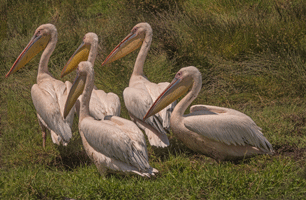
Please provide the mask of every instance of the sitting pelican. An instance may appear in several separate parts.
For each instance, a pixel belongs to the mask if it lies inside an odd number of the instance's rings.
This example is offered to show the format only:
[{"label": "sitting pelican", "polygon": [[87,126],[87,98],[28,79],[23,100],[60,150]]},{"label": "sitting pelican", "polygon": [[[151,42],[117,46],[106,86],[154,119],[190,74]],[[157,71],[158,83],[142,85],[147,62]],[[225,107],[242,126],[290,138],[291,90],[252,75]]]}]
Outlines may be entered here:
[{"label": "sitting pelican", "polygon": [[177,104],[172,113],[170,121],[171,128],[173,132],[188,148],[220,161],[225,160],[236,160],[252,156],[258,154],[272,154],[273,151],[272,146],[269,142],[263,135],[260,129],[250,117],[238,111],[232,109],[214,106],[202,105],[197,105],[191,106],[189,114],[183,115],[185,111],[201,90],[202,80],[201,74],[196,67],[190,66],[179,70],[174,79],[166,89],[157,99],[147,113],[144,118],[145,119],[157,112],[181,96],[190,89],[187,95]]},{"label": "sitting pelican", "polygon": [[46,132],[46,128],[50,130],[52,141],[59,145],[61,142],[65,147],[72,136],[71,128],[72,126],[75,109],[70,112],[66,120],[63,119],[64,106],[67,96],[72,84],[67,81],[64,83],[54,78],[53,77],[48,70],[48,62],[51,55],[55,48],[57,41],[57,30],[55,26],[51,24],[43,24],[36,29],[33,37],[14,63],[10,70],[7,74],[6,77],[15,72],[24,66],[37,54],[44,49],[39,63],[37,79],[37,83],[32,86],[31,92],[32,100],[36,110],[39,123],[42,129],[43,145],[45,149]]},{"label": "sitting pelican", "polygon": [[[119,97],[115,94],[111,92],[106,94],[103,90],[99,90],[94,86],[90,102],[89,108],[91,116],[98,120],[104,119],[105,115],[113,115],[120,116],[120,110],[121,106]],[[62,77],[77,68],[78,64],[82,61],[90,61],[93,67],[96,58],[98,46],[98,36],[94,33],[90,32],[85,35],[81,44],[74,53],[65,66],[62,71],[61,76]],[[78,109],[78,105],[76,108]]]},{"label": "sitting pelican", "polygon": [[169,145],[169,141],[166,134],[166,130],[169,130],[170,126],[170,116],[175,103],[170,105],[145,121],[142,121],[143,116],[163,90],[170,84],[166,82],[156,84],[149,81],[143,72],[143,68],[145,60],[151,44],[153,34],[151,26],[147,23],[140,23],[134,26],[130,34],[118,44],[102,64],[102,66],[108,63],[110,63],[132,52],[141,46],[141,48],[137,57],[129,83],[129,87],[125,88],[123,95],[125,105],[129,113],[130,117],[140,128],[144,130],[151,145],[159,147],[165,147]]},{"label": "sitting pelican", "polygon": [[104,120],[96,120],[89,115],[89,103],[94,85],[94,70],[92,64],[86,60],[79,63],[77,76],[71,89],[65,105],[64,117],[67,115],[79,97],[80,104],[79,125],[78,123],[79,130],[86,153],[94,162],[102,176],[108,171],[112,172],[135,173],[142,176],[151,176],[158,172],[158,171],[150,166],[148,159],[146,144],[144,136],[137,126],[131,121],[115,116],[106,116]]}]

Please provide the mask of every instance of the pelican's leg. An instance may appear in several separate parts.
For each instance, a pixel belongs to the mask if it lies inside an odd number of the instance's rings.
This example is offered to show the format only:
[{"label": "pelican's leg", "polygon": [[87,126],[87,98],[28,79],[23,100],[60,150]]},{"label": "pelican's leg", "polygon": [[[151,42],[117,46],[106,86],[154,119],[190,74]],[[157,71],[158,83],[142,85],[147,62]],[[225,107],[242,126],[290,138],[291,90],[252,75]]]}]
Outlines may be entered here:
[{"label": "pelican's leg", "polygon": [[43,148],[45,148],[46,138],[46,128],[40,120],[40,118],[38,115],[38,121],[40,126],[42,130],[43,145]]}]

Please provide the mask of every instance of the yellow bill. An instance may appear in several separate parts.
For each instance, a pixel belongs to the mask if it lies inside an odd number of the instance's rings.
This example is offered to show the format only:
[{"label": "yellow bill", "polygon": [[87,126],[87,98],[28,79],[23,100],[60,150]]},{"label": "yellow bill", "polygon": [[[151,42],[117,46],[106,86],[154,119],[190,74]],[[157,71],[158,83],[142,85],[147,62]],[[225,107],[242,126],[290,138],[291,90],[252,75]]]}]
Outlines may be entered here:
[{"label": "yellow bill", "polygon": [[78,64],[83,61],[87,61],[88,59],[89,54],[91,46],[89,44],[85,44],[83,41],[81,44],[68,61],[64,67],[61,73],[61,77],[62,77],[68,74],[77,68]]},{"label": "yellow bill", "polygon": [[113,50],[107,57],[103,63],[102,62],[102,66],[112,62],[121,58],[125,56],[139,48],[142,44],[144,39],[144,35],[143,34],[139,35],[136,35],[135,33],[131,33],[121,41]]},{"label": "yellow bill", "polygon": [[9,78],[10,74],[14,73],[24,66],[34,57],[41,51],[45,48],[49,41],[51,36],[49,35],[34,35],[30,41],[25,48],[18,57],[9,71],[6,75],[7,78],[8,76]]},{"label": "yellow bill", "polygon": [[152,105],[143,119],[144,120],[157,113],[161,110],[165,108],[167,106],[172,103],[187,92],[192,85],[193,84],[193,80],[191,78],[187,78],[183,79],[174,78],[172,82],[169,85],[161,94]]},{"label": "yellow bill", "polygon": [[65,104],[64,113],[64,119],[65,119],[74,105],[78,98],[82,93],[84,89],[86,80],[86,76],[80,76],[77,74],[76,78],[73,84],[69,93]]}]

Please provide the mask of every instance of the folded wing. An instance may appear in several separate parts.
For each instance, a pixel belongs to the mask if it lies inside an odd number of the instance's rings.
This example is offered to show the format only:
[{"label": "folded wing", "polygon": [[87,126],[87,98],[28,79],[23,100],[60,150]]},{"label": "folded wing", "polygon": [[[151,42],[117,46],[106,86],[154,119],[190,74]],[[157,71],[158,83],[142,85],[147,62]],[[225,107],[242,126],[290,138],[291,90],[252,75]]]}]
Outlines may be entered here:
[{"label": "folded wing", "polygon": [[192,131],[210,139],[230,145],[249,145],[254,146],[266,152],[272,151],[272,146],[269,142],[263,135],[260,127],[258,127],[252,119],[246,115],[238,111],[231,109],[214,106],[201,105],[197,105],[190,108],[191,114],[185,115],[184,122],[185,127]]}]

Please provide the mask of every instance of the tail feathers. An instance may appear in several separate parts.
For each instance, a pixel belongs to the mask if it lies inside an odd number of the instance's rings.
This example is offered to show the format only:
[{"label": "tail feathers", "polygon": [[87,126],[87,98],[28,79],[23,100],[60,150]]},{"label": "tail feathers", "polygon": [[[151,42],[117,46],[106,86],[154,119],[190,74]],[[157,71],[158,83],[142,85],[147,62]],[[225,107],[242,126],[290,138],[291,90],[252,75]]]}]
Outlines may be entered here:
[{"label": "tail feathers", "polygon": [[169,141],[167,135],[162,133],[157,133],[157,130],[155,133],[149,129],[147,128],[146,127],[145,132],[148,138],[149,142],[151,146],[161,147],[163,148],[169,146]]},{"label": "tail feathers", "polygon": [[50,131],[51,133],[52,142],[58,145],[62,144],[63,146],[67,146],[68,143],[64,142],[62,138],[54,132],[52,130]]},{"label": "tail feathers", "polygon": [[50,131],[52,140],[52,142],[58,145],[60,145],[60,141],[61,139],[57,134],[52,131]]},{"label": "tail feathers", "polygon": [[131,158],[132,158],[132,162],[129,163],[131,164],[138,168],[139,171],[146,171],[151,168],[149,163],[148,161],[141,151],[137,150],[137,149],[134,144],[132,146],[133,150],[132,152],[133,154]]},{"label": "tail feathers", "polygon": [[146,177],[151,178],[151,177],[156,175],[156,174],[160,172],[158,170],[154,168],[150,168],[149,171],[145,172],[141,172],[133,170],[131,172],[141,176],[144,177]]},{"label": "tail feathers", "polygon": [[72,137],[72,132],[70,127],[69,124],[64,122],[63,124],[62,122],[62,127],[60,123],[58,126],[60,131],[59,132],[61,135],[60,136],[62,139],[64,143],[69,143],[69,142]]},{"label": "tail feathers", "polygon": [[162,127],[161,123],[158,120],[156,116],[148,118],[145,122],[135,117],[134,116],[134,115],[129,112],[130,116],[131,119],[143,130],[144,130],[148,138],[149,142],[151,146],[162,147],[164,148],[165,147],[169,146],[169,141],[165,131]]},{"label": "tail feathers", "polygon": [[263,136],[264,138],[264,145],[261,145],[260,149],[268,154],[272,155],[274,152],[273,148],[270,142]]}]

